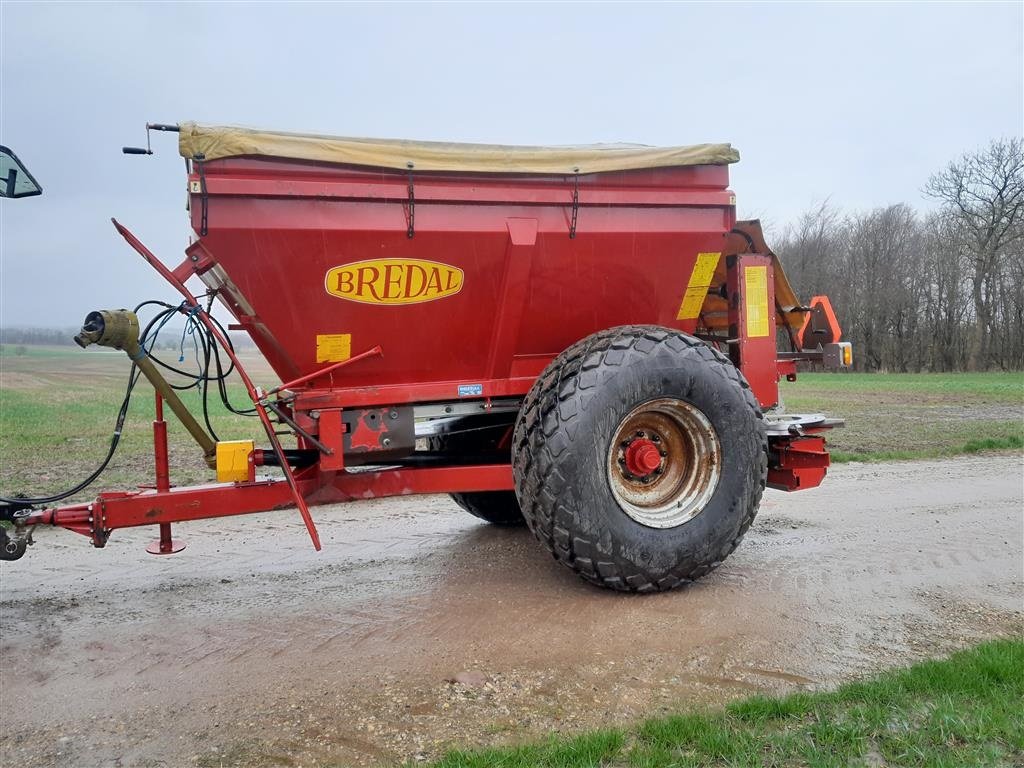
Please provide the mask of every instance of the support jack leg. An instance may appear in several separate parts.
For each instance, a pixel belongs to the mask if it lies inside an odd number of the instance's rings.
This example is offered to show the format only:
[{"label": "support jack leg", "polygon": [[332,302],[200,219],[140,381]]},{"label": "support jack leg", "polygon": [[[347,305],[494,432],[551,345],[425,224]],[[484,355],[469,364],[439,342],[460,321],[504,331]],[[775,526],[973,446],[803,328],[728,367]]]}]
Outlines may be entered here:
[{"label": "support jack leg", "polygon": [[173,540],[171,536],[171,523],[162,523],[159,525],[160,531],[160,539],[151,543],[146,548],[147,552],[154,555],[167,555],[176,553],[182,551],[186,546],[184,542],[179,540]]}]

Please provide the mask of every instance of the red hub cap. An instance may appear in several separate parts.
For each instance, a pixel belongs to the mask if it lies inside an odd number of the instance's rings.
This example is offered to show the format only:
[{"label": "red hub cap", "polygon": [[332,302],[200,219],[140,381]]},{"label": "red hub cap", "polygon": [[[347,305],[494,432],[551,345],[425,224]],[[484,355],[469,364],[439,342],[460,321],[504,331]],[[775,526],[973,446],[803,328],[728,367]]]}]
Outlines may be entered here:
[{"label": "red hub cap", "polygon": [[638,477],[645,477],[660,467],[662,459],[660,450],[650,439],[642,438],[631,442],[625,452],[625,462],[626,468],[629,473]]}]

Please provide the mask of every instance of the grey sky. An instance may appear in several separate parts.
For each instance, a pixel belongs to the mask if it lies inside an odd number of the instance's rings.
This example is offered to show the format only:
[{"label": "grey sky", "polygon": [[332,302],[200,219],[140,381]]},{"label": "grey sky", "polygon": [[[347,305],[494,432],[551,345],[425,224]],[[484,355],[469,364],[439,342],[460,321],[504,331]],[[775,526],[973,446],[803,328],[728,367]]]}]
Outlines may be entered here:
[{"label": "grey sky", "polygon": [[183,168],[173,136],[154,135],[155,157],[122,157],[120,146],[144,143],[143,123],[191,120],[348,135],[534,144],[627,141],[666,145],[728,140],[740,149],[742,161],[731,170],[741,216],[761,216],[777,231],[810,205],[827,197],[848,209],[905,201],[924,206],[919,189],[947,161],[998,136],[1023,133],[1024,4],[828,4],[529,5],[155,4],[21,4],[1,3],[0,142],[15,149],[44,187],[43,197],[0,202],[0,325],[76,325],[90,309],[173,295],[112,230],[111,215],[126,223],[166,261],[176,264],[187,241]]}]

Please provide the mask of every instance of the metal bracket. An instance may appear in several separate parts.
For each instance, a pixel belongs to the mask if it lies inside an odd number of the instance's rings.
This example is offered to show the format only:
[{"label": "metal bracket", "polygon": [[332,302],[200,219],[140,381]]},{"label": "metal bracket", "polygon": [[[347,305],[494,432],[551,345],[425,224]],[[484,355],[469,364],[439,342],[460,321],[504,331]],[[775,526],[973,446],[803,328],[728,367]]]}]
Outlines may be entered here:
[{"label": "metal bracket", "polygon": [[105,515],[105,503],[102,497],[95,503],[89,505],[91,538],[94,548],[103,548],[111,534],[112,530],[105,527],[106,520]]},{"label": "metal bracket", "polygon": [[15,500],[8,502],[0,503],[0,521],[16,523],[19,519],[27,516],[33,509],[31,503],[20,503]]},{"label": "metal bracket", "polygon": [[265,407],[273,412],[278,418],[282,422],[288,425],[294,432],[302,437],[319,450],[326,455],[333,455],[334,451],[301,427],[276,404],[272,402],[266,402]]},{"label": "metal bracket", "polygon": [[412,162],[407,162],[408,174],[408,216],[407,237],[411,239],[415,233],[415,206],[414,183],[412,171],[415,165]]},{"label": "metal bracket", "polygon": [[575,239],[579,207],[579,167],[573,169],[575,174],[574,179],[574,186],[572,200],[572,208],[569,232],[569,239]]}]

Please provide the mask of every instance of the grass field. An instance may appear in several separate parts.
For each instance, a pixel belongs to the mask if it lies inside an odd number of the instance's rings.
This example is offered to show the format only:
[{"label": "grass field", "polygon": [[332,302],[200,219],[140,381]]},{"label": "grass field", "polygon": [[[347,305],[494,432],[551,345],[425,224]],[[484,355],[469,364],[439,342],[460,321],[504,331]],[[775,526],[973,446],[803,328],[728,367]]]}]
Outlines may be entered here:
[{"label": "grass field", "polygon": [[451,752],[434,768],[655,768],[793,766],[913,766],[923,768],[956,768],[972,766],[1021,766],[1024,759],[1024,640],[999,640],[939,661],[928,661],[863,682],[850,683],[830,692],[794,694],[783,698],[757,697],[731,704],[724,711],[700,712],[652,720],[628,730],[606,730],[568,738],[554,737],[546,743],[476,752]]},{"label": "grass field", "polygon": [[[824,412],[845,418],[847,426],[828,435],[834,461],[872,461],[946,456],[981,450],[1019,450],[1024,444],[1024,375],[1017,373],[980,374],[802,374],[796,383],[782,383],[785,408],[790,412]],[[97,349],[27,347],[21,355],[8,345],[0,356],[0,493],[48,494],[69,487],[97,466],[107,451],[116,413],[123,397],[129,363],[122,353]],[[147,383],[141,380],[133,398],[120,449],[103,479],[75,499],[93,498],[96,488],[127,489],[151,481],[153,395]],[[184,484],[209,480],[211,476],[189,436],[168,413],[173,483]],[[238,417],[224,410],[214,394],[211,410],[211,423],[222,438],[265,440],[257,420]],[[246,362],[257,383],[269,386],[277,382],[266,363],[254,355]],[[229,385],[235,405],[249,404],[239,381]],[[181,396],[198,417],[200,413],[198,393],[192,389]],[[176,363],[174,352],[163,352],[163,359]]]},{"label": "grass field", "polygon": [[824,412],[845,418],[846,426],[827,435],[833,461],[877,461],[939,457],[989,450],[1021,449],[1024,445],[1024,372],[994,373],[910,374],[801,374],[796,382],[780,384],[786,410],[795,413]]},{"label": "grass field", "polygon": [[[37,497],[70,487],[98,466],[109,448],[114,422],[124,396],[130,364],[124,353],[95,349],[26,347],[26,354],[16,355],[8,345],[0,359],[0,488],[4,496],[18,491]],[[154,393],[143,378],[135,388],[119,448],[108,469],[95,485],[70,500],[94,499],[97,489],[121,490],[152,482]],[[211,475],[196,444],[166,408],[168,427],[172,483],[180,485],[211,480]],[[215,390],[211,390],[211,423],[221,439],[266,439],[258,419],[235,416],[222,407]],[[235,407],[252,406],[242,385],[235,376],[229,388]],[[199,394],[195,389],[179,393],[194,415],[203,422]],[[262,376],[263,385],[275,381],[261,359],[253,363]],[[179,364],[173,352],[163,352],[161,358],[188,370],[188,362]]]}]

